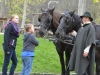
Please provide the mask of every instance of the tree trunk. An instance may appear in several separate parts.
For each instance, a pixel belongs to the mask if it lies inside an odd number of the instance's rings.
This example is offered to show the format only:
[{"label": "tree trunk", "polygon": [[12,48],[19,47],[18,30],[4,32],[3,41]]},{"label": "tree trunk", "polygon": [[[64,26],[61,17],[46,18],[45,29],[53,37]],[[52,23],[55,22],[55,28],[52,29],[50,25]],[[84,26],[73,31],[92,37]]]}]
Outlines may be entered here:
[{"label": "tree trunk", "polygon": [[0,17],[4,17],[5,5],[5,0],[2,0],[1,2],[1,6]]},{"label": "tree trunk", "polygon": [[79,16],[83,14],[85,12],[86,6],[86,0],[79,0],[78,7],[78,14]]},{"label": "tree trunk", "polygon": [[22,22],[21,28],[24,28],[26,17],[26,10],[27,4],[27,0],[24,0],[24,9]]}]

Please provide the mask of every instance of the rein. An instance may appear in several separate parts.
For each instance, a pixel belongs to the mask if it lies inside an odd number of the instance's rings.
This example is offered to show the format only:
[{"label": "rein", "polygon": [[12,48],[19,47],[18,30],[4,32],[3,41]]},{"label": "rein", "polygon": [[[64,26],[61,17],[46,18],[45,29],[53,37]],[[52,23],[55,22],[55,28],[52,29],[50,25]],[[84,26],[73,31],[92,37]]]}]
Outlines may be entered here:
[{"label": "rein", "polygon": [[[60,41],[66,44],[73,45],[72,43],[68,42],[68,39],[67,41],[62,39],[63,38],[57,38],[56,35],[52,34],[49,35],[51,36],[48,36],[49,32],[48,31],[50,28],[51,23],[52,25],[53,17],[52,19],[53,13],[52,16],[48,14],[50,13],[46,12],[43,12],[43,14],[46,14],[50,16],[49,20],[51,22],[47,25],[49,26],[40,25],[43,27],[45,27],[47,33],[45,33],[47,34],[43,37],[51,41],[55,42]],[[69,27],[72,22],[72,17],[71,20],[68,26],[66,27]],[[64,29],[60,26],[57,26],[62,30]]]},{"label": "rein", "polygon": [[[69,23],[65,28],[65,29],[63,28],[59,25],[58,28],[62,30],[63,33],[62,33],[64,36],[65,37],[69,35],[66,35],[66,27],[67,28],[72,24],[74,23],[74,20],[72,16]],[[64,43],[72,45],[74,44],[67,42],[69,40],[63,40],[61,36],[60,38],[57,38]],[[65,14],[65,16],[66,16],[66,15]]]},{"label": "rein", "polygon": [[59,41],[69,45],[74,45],[71,40],[64,40],[60,38],[57,38],[56,35],[50,35],[52,36],[45,35],[44,38],[50,40],[48,41],[58,42]]}]

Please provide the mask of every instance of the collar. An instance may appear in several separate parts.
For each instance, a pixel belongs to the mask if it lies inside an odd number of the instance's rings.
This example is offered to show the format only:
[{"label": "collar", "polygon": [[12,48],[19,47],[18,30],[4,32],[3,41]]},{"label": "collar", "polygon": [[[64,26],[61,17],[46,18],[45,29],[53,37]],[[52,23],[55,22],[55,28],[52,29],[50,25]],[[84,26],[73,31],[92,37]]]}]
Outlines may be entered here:
[{"label": "collar", "polygon": [[84,27],[91,24],[90,20],[89,22],[81,23],[81,26]]},{"label": "collar", "polygon": [[90,24],[92,22],[89,21],[82,24],[86,25],[84,24]]}]

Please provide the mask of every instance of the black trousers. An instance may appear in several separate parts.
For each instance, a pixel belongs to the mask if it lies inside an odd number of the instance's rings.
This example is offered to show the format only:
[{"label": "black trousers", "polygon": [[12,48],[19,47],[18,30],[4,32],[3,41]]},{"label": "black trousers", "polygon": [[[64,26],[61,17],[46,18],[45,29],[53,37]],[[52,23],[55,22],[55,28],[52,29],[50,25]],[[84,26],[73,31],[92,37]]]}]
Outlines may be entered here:
[{"label": "black trousers", "polygon": [[7,72],[8,66],[10,62],[11,59],[12,61],[12,65],[11,66],[9,75],[13,75],[14,73],[14,71],[17,65],[17,60],[16,53],[14,49],[14,48],[11,47],[10,50],[10,54],[6,54],[8,53],[4,52],[5,53],[4,56],[4,61],[2,69],[2,75],[7,75]]}]

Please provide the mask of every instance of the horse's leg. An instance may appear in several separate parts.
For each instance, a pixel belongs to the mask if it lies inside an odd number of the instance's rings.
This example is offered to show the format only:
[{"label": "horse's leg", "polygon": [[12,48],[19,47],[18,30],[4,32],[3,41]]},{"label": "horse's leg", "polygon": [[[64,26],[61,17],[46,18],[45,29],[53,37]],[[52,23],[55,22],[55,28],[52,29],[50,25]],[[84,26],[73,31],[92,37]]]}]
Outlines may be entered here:
[{"label": "horse's leg", "polygon": [[66,74],[64,75],[70,75],[70,71],[69,70],[68,65],[70,58],[71,50],[73,49],[69,48],[66,47],[65,53],[66,59]]},{"label": "horse's leg", "polygon": [[97,61],[96,64],[96,75],[100,75],[100,63],[99,65],[100,62]]},{"label": "horse's leg", "polygon": [[100,60],[96,59],[96,75],[100,75]]},{"label": "horse's leg", "polygon": [[61,75],[65,75],[65,70],[64,57],[64,53],[62,52],[58,52],[60,60],[62,72]]},{"label": "horse's leg", "polygon": [[55,43],[54,41],[54,43],[56,47],[56,49],[58,53],[60,60],[61,67],[62,71],[61,75],[65,75],[65,70],[64,57],[64,51],[63,51],[60,43]]},{"label": "horse's leg", "polygon": [[96,52],[95,56],[96,68],[96,75],[100,75],[100,45],[96,45]]}]

